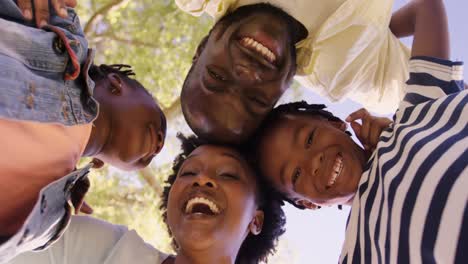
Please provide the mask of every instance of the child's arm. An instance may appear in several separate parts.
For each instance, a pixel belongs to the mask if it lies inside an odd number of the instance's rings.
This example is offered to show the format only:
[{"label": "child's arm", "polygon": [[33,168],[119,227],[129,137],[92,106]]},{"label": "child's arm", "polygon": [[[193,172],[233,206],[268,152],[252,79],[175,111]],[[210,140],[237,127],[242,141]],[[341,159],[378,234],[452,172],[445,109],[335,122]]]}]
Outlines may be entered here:
[{"label": "child's arm", "polygon": [[404,37],[410,36],[414,34],[415,14],[416,4],[415,0],[407,4],[392,14],[390,25],[390,29],[395,36],[399,38]]},{"label": "child's arm", "polygon": [[395,12],[392,16],[390,24],[390,29],[395,36],[400,37],[414,36],[412,52],[412,56],[428,56],[448,59],[449,55],[449,39],[447,18],[443,2],[442,0],[414,0]]},{"label": "child's arm", "polygon": [[413,56],[428,56],[443,59],[448,59],[450,55],[449,44],[449,35],[447,18],[444,5],[442,0],[414,0],[415,7],[414,26],[414,36],[411,55]]}]

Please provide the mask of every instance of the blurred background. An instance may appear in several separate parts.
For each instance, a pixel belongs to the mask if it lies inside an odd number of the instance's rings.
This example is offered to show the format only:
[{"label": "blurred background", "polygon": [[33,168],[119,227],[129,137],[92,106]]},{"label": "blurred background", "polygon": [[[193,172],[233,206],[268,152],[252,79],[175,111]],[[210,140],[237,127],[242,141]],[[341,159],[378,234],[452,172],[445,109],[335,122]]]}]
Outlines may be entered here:
[{"label": "blurred background", "polygon": [[[153,161],[149,167],[136,173],[123,172],[111,167],[93,171],[90,177],[93,184],[86,200],[94,209],[93,216],[118,224],[126,225],[135,230],[148,242],[160,250],[166,252],[171,252],[169,238],[159,210],[161,193],[165,178],[170,174],[172,161],[179,151],[179,142],[175,137],[177,133],[192,134],[182,117],[179,100],[180,89],[198,43],[208,32],[213,23],[209,17],[196,18],[179,11],[172,0],[80,0],[77,7],[83,27],[91,46],[97,49],[96,64],[127,64],[132,65],[138,79],[158,100],[168,119],[168,130],[164,149]],[[282,236],[276,255],[271,257],[269,262],[274,264],[337,263],[344,236],[346,220],[350,209],[345,207],[341,210],[335,207],[325,208],[315,211],[299,211],[287,205],[285,209],[287,217],[287,232]],[[446,4],[451,34],[452,59],[468,60],[468,32],[465,14],[468,9],[468,0],[446,0]],[[280,103],[299,100],[327,104],[332,112],[343,118],[361,106],[349,100],[337,103],[332,103],[295,83],[282,98]],[[407,0],[395,0],[395,10],[405,4]],[[411,46],[411,38],[402,39],[407,45]],[[127,124],[132,125],[130,119]]]}]

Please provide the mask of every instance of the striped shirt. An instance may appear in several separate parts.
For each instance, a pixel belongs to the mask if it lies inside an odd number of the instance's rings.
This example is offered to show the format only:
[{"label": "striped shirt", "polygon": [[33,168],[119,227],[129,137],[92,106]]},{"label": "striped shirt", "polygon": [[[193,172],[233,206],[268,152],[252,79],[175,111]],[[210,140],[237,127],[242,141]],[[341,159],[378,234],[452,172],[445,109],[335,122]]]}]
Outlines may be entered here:
[{"label": "striped shirt", "polygon": [[415,57],[410,60],[410,77],[407,83],[405,96],[394,116],[394,124],[381,134],[376,150],[364,169],[348,220],[345,240],[339,263],[468,263],[468,106],[468,91],[463,89],[463,67],[461,62],[453,62],[427,57]]}]

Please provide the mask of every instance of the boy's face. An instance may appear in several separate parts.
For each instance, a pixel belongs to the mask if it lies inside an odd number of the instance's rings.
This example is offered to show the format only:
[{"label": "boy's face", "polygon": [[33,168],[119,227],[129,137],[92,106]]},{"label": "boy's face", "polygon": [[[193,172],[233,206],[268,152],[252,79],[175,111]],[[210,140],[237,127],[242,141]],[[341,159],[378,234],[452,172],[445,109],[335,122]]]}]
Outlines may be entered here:
[{"label": "boy's face", "polygon": [[257,209],[256,194],[256,181],[252,170],[241,156],[235,151],[229,148],[210,145],[204,145],[194,150],[184,162],[178,172],[177,177],[171,188],[168,199],[167,212],[167,222],[178,245],[185,251],[192,251],[215,250],[213,254],[219,253],[224,254],[228,252],[236,254],[244,240],[255,225],[254,232],[261,230],[263,219],[263,212]]},{"label": "boy's face", "polygon": [[[100,133],[103,135],[104,141],[101,152],[95,157],[118,168],[125,170],[134,170],[146,167],[151,161],[156,154],[160,152],[164,143],[165,135],[162,129],[163,117],[163,113],[151,95],[147,94],[144,90],[137,87],[132,87],[132,82],[128,82],[114,74],[111,78],[117,78],[121,85],[112,84],[107,86],[108,82],[96,82],[95,96],[100,105],[100,113],[96,124],[106,124],[100,126]],[[100,123],[100,119],[106,119]]]},{"label": "boy's face", "polygon": [[304,114],[286,115],[280,117],[275,123],[270,130],[266,131],[260,141],[260,166],[263,172],[280,192],[284,194],[298,205],[311,209],[317,206],[349,203],[356,192],[366,159],[363,150],[345,133],[346,125],[342,122],[332,122],[318,116],[312,116]]},{"label": "boy's face", "polygon": [[186,119],[191,128],[200,136],[221,142],[236,143],[246,139],[255,129],[288,87],[294,74],[295,62],[291,54],[294,47],[287,28],[281,20],[269,13],[260,13],[244,17],[227,25],[221,23],[217,24],[209,36],[205,44],[199,50],[192,69],[184,85],[181,98],[183,111]]}]

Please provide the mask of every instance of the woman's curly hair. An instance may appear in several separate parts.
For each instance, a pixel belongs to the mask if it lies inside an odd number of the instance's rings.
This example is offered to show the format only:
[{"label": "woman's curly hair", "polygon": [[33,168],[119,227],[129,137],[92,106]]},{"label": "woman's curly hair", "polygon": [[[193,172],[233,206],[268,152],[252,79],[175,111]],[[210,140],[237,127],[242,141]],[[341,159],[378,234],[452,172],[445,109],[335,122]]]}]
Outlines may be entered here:
[{"label": "woman's curly hair", "polygon": [[[241,246],[235,261],[236,264],[255,264],[262,261],[266,262],[269,255],[275,253],[279,236],[285,232],[284,226],[286,222],[285,216],[281,206],[282,204],[281,197],[268,186],[260,177],[256,177],[257,181],[257,195],[259,203],[259,209],[264,212],[264,220],[261,233],[258,235],[249,234],[246,238]],[[175,159],[173,165],[173,171],[166,181],[167,186],[165,186],[162,196],[162,203],[160,207],[163,211],[163,219],[167,226],[167,209],[169,193],[171,189],[172,185],[175,181],[180,168],[190,154],[197,148],[203,145],[208,145],[210,143],[194,136],[186,137],[180,134],[178,136],[182,143],[182,151]],[[235,147],[229,146],[240,152],[243,157],[246,157],[245,152],[246,148],[242,147]],[[254,172],[257,176],[256,168],[246,159],[254,170]],[[174,240],[172,242],[174,247],[177,246]]]}]

